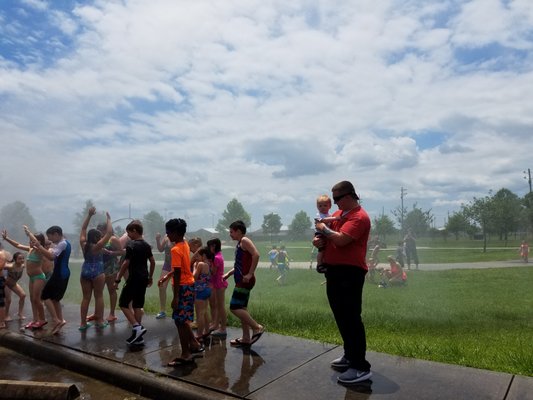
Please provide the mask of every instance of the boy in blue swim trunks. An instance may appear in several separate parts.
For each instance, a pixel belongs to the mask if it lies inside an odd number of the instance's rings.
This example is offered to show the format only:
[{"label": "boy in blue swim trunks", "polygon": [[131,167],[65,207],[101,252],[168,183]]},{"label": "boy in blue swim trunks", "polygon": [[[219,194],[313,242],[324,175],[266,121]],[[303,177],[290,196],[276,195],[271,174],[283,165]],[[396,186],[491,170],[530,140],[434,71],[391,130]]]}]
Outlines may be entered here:
[{"label": "boy in blue swim trunks", "polygon": [[165,225],[167,237],[174,244],[171,250],[171,271],[157,282],[160,287],[169,279],[173,278],[173,298],[171,304],[173,311],[172,317],[177,328],[181,347],[181,355],[168,363],[167,365],[172,367],[194,363],[194,358],[206,349],[195,339],[191,324],[194,318],[194,279],[190,265],[190,248],[188,243],[184,240],[187,224],[182,218],[168,220]]}]

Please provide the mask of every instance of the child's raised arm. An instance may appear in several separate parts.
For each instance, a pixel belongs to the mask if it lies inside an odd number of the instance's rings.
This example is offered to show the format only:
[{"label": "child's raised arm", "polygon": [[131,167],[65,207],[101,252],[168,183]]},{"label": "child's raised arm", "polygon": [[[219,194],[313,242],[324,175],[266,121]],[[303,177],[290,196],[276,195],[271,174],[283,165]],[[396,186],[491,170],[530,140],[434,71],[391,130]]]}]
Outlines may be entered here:
[{"label": "child's raised arm", "polygon": [[12,239],[8,237],[7,229],[6,231],[5,228],[2,232],[2,238],[16,248],[24,251],[28,251],[30,250],[30,246],[23,245]]}]

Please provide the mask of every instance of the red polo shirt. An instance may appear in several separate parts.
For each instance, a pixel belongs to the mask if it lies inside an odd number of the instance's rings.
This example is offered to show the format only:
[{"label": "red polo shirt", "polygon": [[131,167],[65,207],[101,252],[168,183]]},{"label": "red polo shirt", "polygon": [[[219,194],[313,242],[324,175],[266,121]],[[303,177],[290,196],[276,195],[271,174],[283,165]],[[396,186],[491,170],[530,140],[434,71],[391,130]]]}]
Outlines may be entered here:
[{"label": "red polo shirt", "polygon": [[370,231],[371,224],[369,216],[361,206],[357,206],[344,215],[342,210],[337,211],[332,215],[341,217],[340,220],[334,221],[330,224],[330,228],[335,231],[344,233],[354,240],[347,245],[341,247],[335,245],[332,241],[328,240],[323,255],[323,263],[333,265],[351,265],[360,267],[368,271],[366,263],[367,244]]}]

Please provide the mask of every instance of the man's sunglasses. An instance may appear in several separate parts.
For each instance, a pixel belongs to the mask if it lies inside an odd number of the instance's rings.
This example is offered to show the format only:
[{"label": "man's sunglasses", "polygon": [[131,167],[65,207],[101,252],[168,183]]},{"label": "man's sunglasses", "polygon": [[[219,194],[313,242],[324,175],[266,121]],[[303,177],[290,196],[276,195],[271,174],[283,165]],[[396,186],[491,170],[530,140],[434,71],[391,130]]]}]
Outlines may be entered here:
[{"label": "man's sunglasses", "polygon": [[342,194],[337,196],[333,196],[333,199],[335,203],[336,203],[344,197],[353,194],[351,193],[344,193],[346,194]]}]

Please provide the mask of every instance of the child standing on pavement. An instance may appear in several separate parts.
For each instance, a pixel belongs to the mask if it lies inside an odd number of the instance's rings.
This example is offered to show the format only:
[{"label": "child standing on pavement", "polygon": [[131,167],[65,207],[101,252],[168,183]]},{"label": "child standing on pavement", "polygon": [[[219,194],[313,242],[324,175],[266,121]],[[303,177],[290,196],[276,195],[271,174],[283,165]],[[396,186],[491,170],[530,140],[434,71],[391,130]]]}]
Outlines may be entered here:
[{"label": "child standing on pavement", "polygon": [[[164,260],[161,272],[160,278],[161,278],[168,274],[171,270],[171,260],[170,251],[174,244],[169,240],[167,236],[162,239],[161,233],[156,233],[156,244],[159,252],[164,252]],[[160,286],[158,284],[159,290],[160,310],[155,319],[161,319],[166,318],[167,297],[167,293],[168,281],[164,281],[166,282]]]},{"label": "child standing on pavement", "polygon": [[[146,288],[152,286],[152,280],[155,267],[155,262],[150,245],[142,239],[143,227],[141,221],[135,220],[127,224],[126,231],[130,241],[126,246],[126,253],[120,269],[115,280],[115,287],[117,287],[127,270],[128,276],[126,283],[121,292],[119,300],[119,306],[123,312],[128,321],[132,326],[132,335],[125,341],[130,345],[140,345],[144,344],[143,336],[147,331],[142,325],[143,309],[145,301]],[[150,265],[149,271],[147,265],[148,261]],[[130,302],[132,306],[130,309]]]},{"label": "child standing on pavement", "polygon": [[174,244],[171,250],[171,265],[172,271],[158,281],[158,285],[160,286],[169,279],[173,277],[173,298],[171,303],[173,311],[172,317],[177,328],[181,347],[181,355],[168,363],[167,365],[172,367],[182,365],[190,364],[194,362],[194,357],[205,350],[203,346],[197,341],[192,330],[191,326],[194,316],[194,278],[191,271],[190,260],[190,251],[189,244],[184,240],[187,224],[182,218],[168,220],[165,226],[167,236]]},{"label": "child standing on pavement", "polygon": [[[230,344],[234,346],[249,346],[257,342],[265,331],[264,326],[260,325],[252,318],[247,309],[250,293],[255,284],[256,280],[254,274],[256,268],[259,260],[259,253],[253,242],[246,235],[246,226],[243,221],[238,220],[232,223],[229,228],[230,237],[237,242],[235,253],[234,268],[224,275],[224,280],[234,275],[235,286],[230,303],[230,310],[241,322],[243,332],[242,337],[231,340]],[[250,330],[252,334],[250,337]]]},{"label": "child standing on pavement", "polygon": [[[53,247],[49,250],[39,242],[32,241],[32,247],[35,247],[41,254],[45,258],[54,262],[53,272],[44,287],[41,295],[41,299],[44,303],[53,319],[54,325],[52,331],[53,334],[57,334],[66,323],[63,317],[62,307],[60,302],[65,294],[68,284],[70,276],[69,262],[71,251],[71,245],[63,236],[62,228],[58,226],[52,226],[46,230],[47,238],[53,243]],[[29,232],[25,225],[25,231]]]}]

